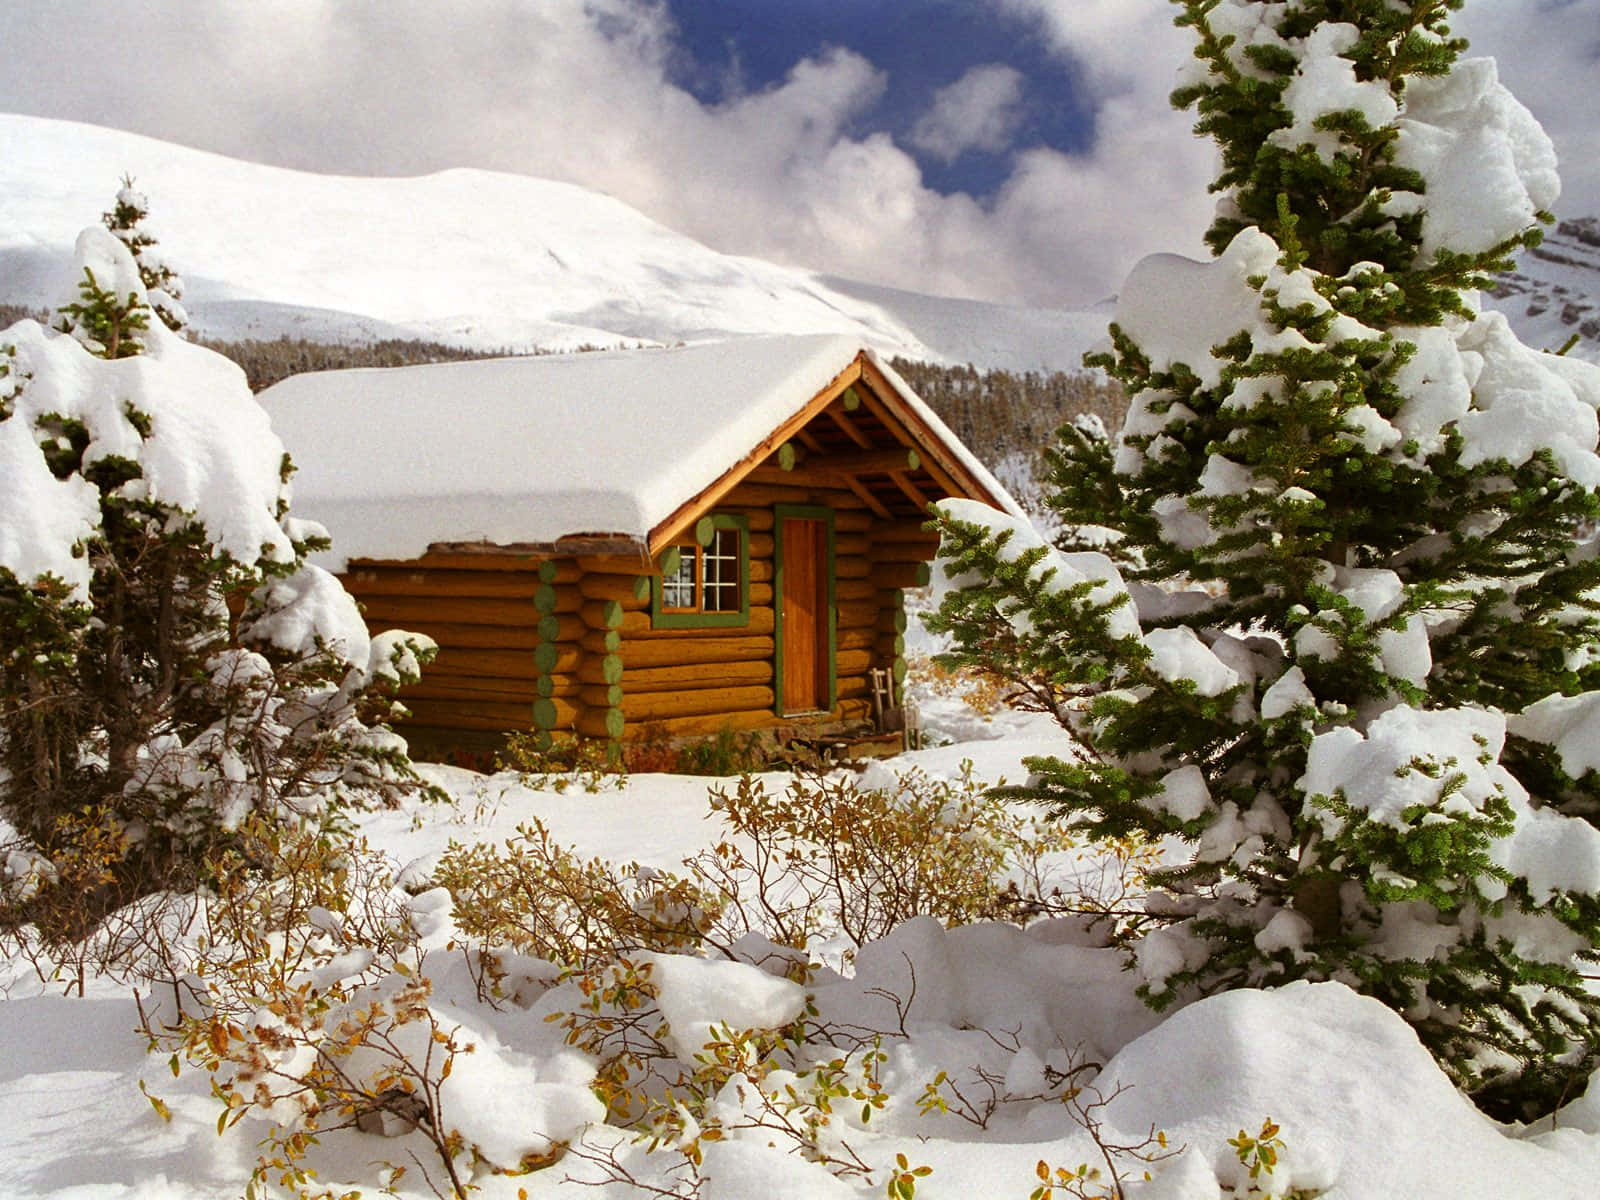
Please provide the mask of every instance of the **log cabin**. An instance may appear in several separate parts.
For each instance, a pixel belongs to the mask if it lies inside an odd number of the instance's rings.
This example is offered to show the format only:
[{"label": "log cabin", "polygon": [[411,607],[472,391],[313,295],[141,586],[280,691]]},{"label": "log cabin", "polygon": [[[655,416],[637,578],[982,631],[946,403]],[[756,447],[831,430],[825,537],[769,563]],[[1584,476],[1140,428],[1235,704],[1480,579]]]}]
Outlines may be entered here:
[{"label": "log cabin", "polygon": [[421,682],[401,693],[411,717],[399,726],[420,756],[489,750],[509,731],[532,731],[541,746],[564,737],[603,739],[616,751],[635,739],[682,740],[757,729],[777,740],[864,736],[883,726],[905,676],[903,590],[927,584],[938,541],[925,527],[930,502],[960,496],[1019,512],[1007,492],[885,362],[847,337],[758,337],[668,349],[586,353],[296,375],[260,396],[296,464],[294,511],[331,531],[337,569],[373,631],[401,627],[433,637],[440,651]]}]

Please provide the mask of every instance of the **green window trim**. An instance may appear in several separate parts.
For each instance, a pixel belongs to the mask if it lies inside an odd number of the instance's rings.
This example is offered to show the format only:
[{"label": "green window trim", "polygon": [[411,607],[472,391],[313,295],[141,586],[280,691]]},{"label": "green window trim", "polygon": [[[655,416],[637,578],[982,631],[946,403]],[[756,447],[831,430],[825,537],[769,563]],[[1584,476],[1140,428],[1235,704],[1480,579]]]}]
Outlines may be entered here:
[{"label": "green window trim", "polygon": [[[727,628],[748,626],[750,602],[749,573],[749,522],[747,517],[734,514],[715,514],[696,523],[696,540],[699,544],[695,551],[696,571],[703,571],[704,558],[703,549],[710,543],[716,531],[731,529],[738,531],[738,580],[739,606],[737,610],[715,611],[666,609],[663,600],[663,576],[658,573],[651,577],[651,626],[658,629]],[[703,591],[703,584],[697,581],[697,591]]]},{"label": "green window trim", "polygon": [[786,518],[821,520],[825,527],[827,630],[827,712],[831,713],[838,705],[837,686],[837,638],[838,614],[836,597],[835,514],[833,509],[825,506],[779,504],[774,507],[774,712],[779,717],[787,715],[783,701],[784,659],[783,612],[784,554],[783,523]]}]

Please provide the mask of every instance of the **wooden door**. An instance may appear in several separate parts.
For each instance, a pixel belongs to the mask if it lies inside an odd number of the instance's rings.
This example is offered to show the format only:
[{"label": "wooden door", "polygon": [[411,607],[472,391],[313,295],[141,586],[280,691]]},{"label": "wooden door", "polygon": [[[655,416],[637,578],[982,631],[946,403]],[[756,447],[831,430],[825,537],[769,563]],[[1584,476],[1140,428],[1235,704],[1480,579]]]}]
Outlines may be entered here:
[{"label": "wooden door", "polygon": [[828,594],[829,570],[827,524],[823,519],[783,517],[780,522],[783,571],[781,602],[782,652],[781,706],[784,713],[826,711],[830,705],[830,655],[831,645]]}]

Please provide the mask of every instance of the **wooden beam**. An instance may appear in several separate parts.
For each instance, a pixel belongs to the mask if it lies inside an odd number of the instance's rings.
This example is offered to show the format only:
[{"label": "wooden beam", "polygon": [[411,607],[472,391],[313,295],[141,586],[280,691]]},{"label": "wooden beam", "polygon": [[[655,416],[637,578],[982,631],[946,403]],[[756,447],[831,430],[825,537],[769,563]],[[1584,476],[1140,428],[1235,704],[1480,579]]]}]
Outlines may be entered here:
[{"label": "wooden beam", "polygon": [[841,411],[831,408],[826,410],[826,414],[856,445],[864,449],[872,448],[873,443],[869,437],[861,431],[857,425]]},{"label": "wooden beam", "polygon": [[884,520],[892,520],[893,518],[889,510],[875,498],[865,485],[858,480],[852,479],[845,480],[850,491],[863,501],[872,512]]},{"label": "wooden beam", "polygon": [[871,450],[833,455],[811,464],[814,470],[855,475],[878,474],[916,470],[921,466],[921,459],[915,449],[905,447],[885,450]]},{"label": "wooden beam", "polygon": [[890,478],[900,489],[920,509],[925,511],[928,507],[930,502],[927,496],[921,492],[909,478],[909,473],[904,471],[890,472]]}]

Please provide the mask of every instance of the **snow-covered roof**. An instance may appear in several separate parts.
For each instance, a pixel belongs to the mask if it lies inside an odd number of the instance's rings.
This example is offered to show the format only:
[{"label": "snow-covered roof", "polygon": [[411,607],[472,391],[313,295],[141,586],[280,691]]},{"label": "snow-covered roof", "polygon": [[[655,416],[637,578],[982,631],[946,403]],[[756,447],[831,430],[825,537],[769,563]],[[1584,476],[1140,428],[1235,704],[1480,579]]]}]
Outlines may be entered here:
[{"label": "snow-covered roof", "polygon": [[[658,525],[711,485],[822,392],[864,352],[859,341],[844,335],[756,337],[660,350],[634,350],[302,374],[279,383],[259,396],[298,468],[293,485],[294,513],[326,524],[335,541],[335,558],[412,558],[438,542],[546,543],[577,535],[605,535],[645,543]],[[897,375],[868,351],[867,356],[898,393],[899,400],[967,473],[1008,510],[1016,507],[1004,489]]]}]

